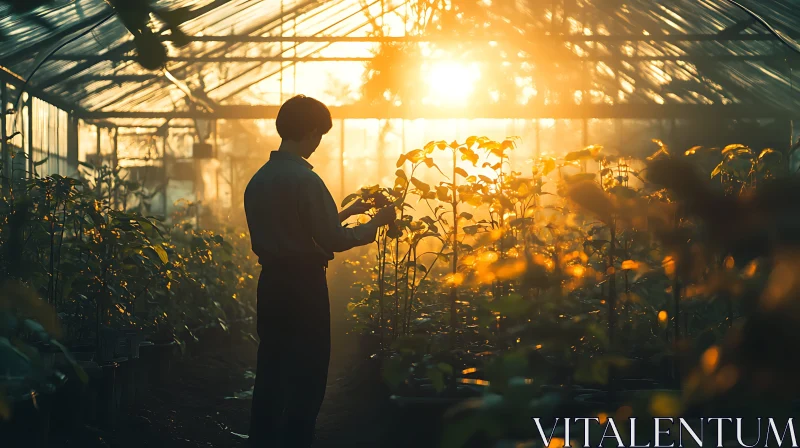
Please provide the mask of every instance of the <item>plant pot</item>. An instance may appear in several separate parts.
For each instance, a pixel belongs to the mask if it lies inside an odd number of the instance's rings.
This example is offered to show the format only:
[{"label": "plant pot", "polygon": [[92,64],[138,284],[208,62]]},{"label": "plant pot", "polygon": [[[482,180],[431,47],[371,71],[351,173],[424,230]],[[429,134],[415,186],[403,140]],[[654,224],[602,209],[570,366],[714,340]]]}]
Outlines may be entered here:
[{"label": "plant pot", "polygon": [[14,447],[47,448],[50,431],[50,420],[52,411],[55,387],[37,390],[36,394],[26,393],[17,393],[11,394],[7,397],[11,411],[11,419],[4,421],[0,420],[0,440],[2,440],[2,446]]},{"label": "plant pot", "polygon": [[120,338],[117,330],[110,328],[102,328],[100,331],[98,354],[98,361],[105,363],[112,362],[118,349],[118,343]]},{"label": "plant pot", "polygon": [[90,413],[94,411],[94,405],[95,399],[92,395],[89,382],[92,377],[98,378],[102,373],[96,363],[89,361],[75,361],[88,377],[86,382],[82,381],[72,364],[67,361],[62,353],[56,357],[55,367],[66,375],[66,380],[63,386],[58,389],[54,397],[53,414],[60,417],[52,422],[54,433],[68,434],[84,426],[89,420],[93,420],[95,416],[90,417]]},{"label": "plant pot", "polygon": [[117,416],[119,408],[119,403],[117,395],[116,386],[119,364],[113,361],[99,364],[102,374],[94,383],[94,387],[97,392],[97,420],[98,424],[107,429],[115,429],[117,422]]},{"label": "plant pot", "polygon": [[141,395],[144,391],[148,389],[150,385],[150,376],[149,374],[155,361],[154,356],[153,343],[149,341],[143,341],[139,343],[138,354],[139,352],[139,357],[135,365],[136,384],[137,394]]},{"label": "plant pot", "polygon": [[172,365],[177,349],[177,344],[173,341],[162,343],[155,343],[151,346],[140,346],[140,357],[148,367],[148,376],[150,384],[155,385],[162,385],[167,383],[169,379]]},{"label": "plant pot", "polygon": [[113,361],[118,365],[115,373],[114,384],[114,393],[115,405],[118,411],[128,408],[133,404],[126,399],[133,387],[133,379],[131,365],[128,358],[118,358]]},{"label": "plant pot", "polygon": [[130,358],[127,362],[127,367],[125,370],[125,377],[122,401],[124,407],[129,408],[135,406],[140,393],[140,389],[138,377],[140,369],[139,366],[141,364],[139,358]]},{"label": "plant pot", "polygon": [[78,361],[78,363],[87,375],[88,381],[81,390],[79,403],[68,403],[67,406],[74,406],[73,411],[80,414],[75,418],[84,423],[98,424],[101,410],[100,401],[100,393],[103,382],[103,370],[98,364],[93,361]]}]

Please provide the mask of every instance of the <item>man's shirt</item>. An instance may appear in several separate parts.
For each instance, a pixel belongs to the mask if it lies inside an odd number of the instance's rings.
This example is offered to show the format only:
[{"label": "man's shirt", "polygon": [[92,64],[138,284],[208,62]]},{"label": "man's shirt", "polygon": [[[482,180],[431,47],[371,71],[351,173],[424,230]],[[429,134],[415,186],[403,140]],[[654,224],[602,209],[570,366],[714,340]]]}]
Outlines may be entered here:
[{"label": "man's shirt", "polygon": [[244,205],[254,253],[258,256],[260,264],[288,261],[316,262],[325,263],[333,258],[334,252],[340,252],[375,241],[376,229],[371,226],[344,227],[340,224],[336,203],[321,178],[313,171],[313,167],[300,156],[287,152],[273,151],[268,162],[258,170],[247,186],[244,197]]}]

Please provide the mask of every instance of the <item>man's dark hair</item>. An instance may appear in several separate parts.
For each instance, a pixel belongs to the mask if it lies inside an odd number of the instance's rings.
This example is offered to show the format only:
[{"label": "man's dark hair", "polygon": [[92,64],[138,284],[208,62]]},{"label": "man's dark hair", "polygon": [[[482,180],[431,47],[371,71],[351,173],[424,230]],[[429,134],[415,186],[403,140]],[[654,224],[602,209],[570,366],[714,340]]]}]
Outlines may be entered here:
[{"label": "man's dark hair", "polygon": [[281,106],[276,119],[276,127],[279,134],[282,139],[299,141],[306,137],[315,130],[325,134],[332,128],[332,120],[330,112],[326,106],[321,102],[313,98],[302,95],[298,95],[289,99]]}]

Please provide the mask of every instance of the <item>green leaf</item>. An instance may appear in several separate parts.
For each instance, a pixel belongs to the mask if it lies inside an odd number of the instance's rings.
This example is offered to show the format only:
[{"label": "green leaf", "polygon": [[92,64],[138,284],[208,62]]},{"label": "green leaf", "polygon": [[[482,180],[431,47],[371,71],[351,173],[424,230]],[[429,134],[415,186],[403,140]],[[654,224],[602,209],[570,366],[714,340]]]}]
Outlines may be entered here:
[{"label": "green leaf", "polygon": [[452,375],[454,370],[453,369],[452,365],[442,362],[436,365],[438,369],[447,375]]},{"label": "green leaf", "polygon": [[383,377],[384,379],[390,387],[396,387],[403,383],[408,378],[409,368],[408,364],[398,357],[387,358],[383,365]]},{"label": "green leaf", "polygon": [[477,233],[480,229],[481,227],[478,225],[471,225],[469,226],[464,226],[462,230],[468,235],[473,235]]},{"label": "green leaf", "polygon": [[49,157],[45,157],[45,158],[39,161],[34,162],[34,166],[38,167],[39,166],[43,165],[48,162]]},{"label": "green leaf", "polygon": [[436,367],[428,367],[426,370],[426,376],[430,379],[432,384],[437,392],[441,392],[444,388],[445,385],[444,380],[444,376],[443,372]]}]

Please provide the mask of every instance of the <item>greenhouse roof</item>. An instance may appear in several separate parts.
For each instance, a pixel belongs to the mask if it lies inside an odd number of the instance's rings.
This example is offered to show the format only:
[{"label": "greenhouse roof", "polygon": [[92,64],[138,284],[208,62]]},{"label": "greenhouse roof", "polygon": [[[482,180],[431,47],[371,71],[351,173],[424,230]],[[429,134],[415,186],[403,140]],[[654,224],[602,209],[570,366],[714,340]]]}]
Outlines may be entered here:
[{"label": "greenhouse roof", "polygon": [[[191,42],[180,48],[174,45],[166,25],[155,18],[152,23],[167,46],[170,59],[165,70],[147,71],[137,63],[133,37],[104,0],[53,0],[30,12],[19,13],[0,0],[0,75],[17,86],[30,76],[28,91],[85,119],[105,120],[126,126],[159,126],[195,118],[270,118],[288,94],[309,92],[334,105],[333,114],[340,118],[434,118],[438,117],[537,118],[672,118],[704,116],[710,113],[731,117],[770,118],[786,117],[799,107],[797,54],[744,11],[725,0],[676,0],[668,3],[639,0],[556,0],[548,3],[529,0],[451,1],[459,19],[469,22],[472,13],[483,26],[452,28],[447,21],[430,22],[424,32],[408,32],[408,16],[419,8],[416,1],[387,0],[160,0],[157,5],[168,9],[186,7],[192,12],[181,27]],[[449,58],[515,68],[513,93],[471,108],[391,103],[371,104],[357,93],[371,69],[380,43],[412,43],[426,47],[422,57],[434,60],[447,51]],[[749,0],[744,4],[769,21],[789,42],[797,44],[791,31],[800,23],[800,6],[796,0]],[[549,93],[564,75],[573,81],[567,96]]]}]

